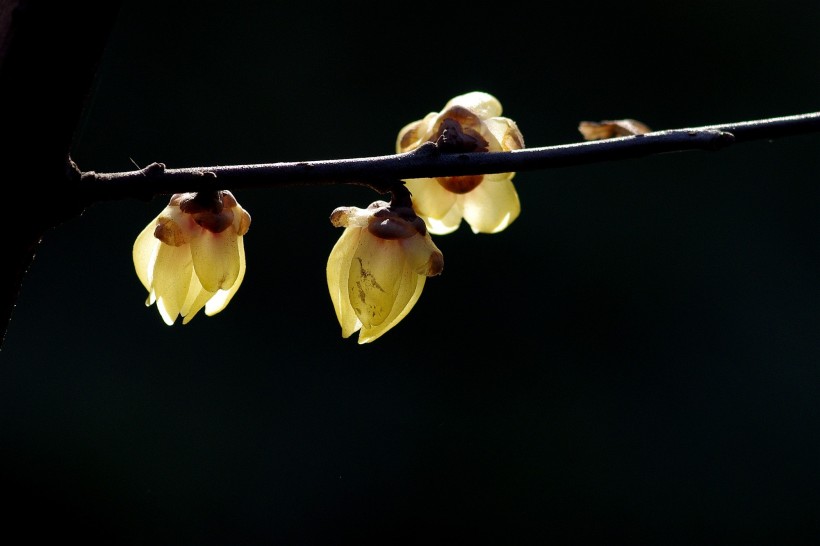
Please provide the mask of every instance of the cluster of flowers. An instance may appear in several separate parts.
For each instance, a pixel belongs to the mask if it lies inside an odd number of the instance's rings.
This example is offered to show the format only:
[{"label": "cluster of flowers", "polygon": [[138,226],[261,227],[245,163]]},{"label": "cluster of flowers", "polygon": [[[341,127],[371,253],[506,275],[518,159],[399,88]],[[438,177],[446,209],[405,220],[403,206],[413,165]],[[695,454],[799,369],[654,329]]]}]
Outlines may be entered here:
[{"label": "cluster of flowers", "polygon": [[[331,213],[331,224],[346,228],[332,250],[327,263],[327,285],[344,338],[359,332],[358,343],[369,343],[387,332],[407,315],[420,296],[427,277],[442,273],[444,257],[430,236],[454,232],[464,219],[474,233],[497,233],[512,223],[520,213],[520,203],[512,181],[514,173],[407,179],[389,202],[377,201],[365,209],[341,206]],[[171,326],[180,315],[186,324],[204,307],[206,316],[223,311],[241,284],[245,270],[243,238],[250,226],[250,216],[228,190],[210,193],[173,194],[168,206],[139,235],[133,247],[133,261],[139,278],[149,293],[146,305],[156,303],[163,320]],[[428,142],[435,142],[443,152],[469,153],[506,151],[524,148],[523,138],[515,122],[502,116],[502,106],[496,98],[484,92],[472,92],[452,98],[441,112],[433,112],[405,126],[399,133],[396,144],[397,153],[409,152]]]}]

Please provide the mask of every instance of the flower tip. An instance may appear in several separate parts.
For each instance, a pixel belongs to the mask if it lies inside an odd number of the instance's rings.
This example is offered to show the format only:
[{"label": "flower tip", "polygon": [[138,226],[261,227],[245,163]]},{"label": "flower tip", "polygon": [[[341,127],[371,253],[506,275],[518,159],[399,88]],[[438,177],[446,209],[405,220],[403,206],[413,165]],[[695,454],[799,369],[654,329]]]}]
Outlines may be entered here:
[{"label": "flower tip", "polygon": [[330,220],[331,224],[335,227],[344,227],[347,222],[348,211],[349,207],[338,207],[331,213]]},{"label": "flower tip", "polygon": [[443,270],[444,264],[443,254],[439,251],[431,254],[430,260],[427,271],[426,276],[437,276],[441,274]]}]

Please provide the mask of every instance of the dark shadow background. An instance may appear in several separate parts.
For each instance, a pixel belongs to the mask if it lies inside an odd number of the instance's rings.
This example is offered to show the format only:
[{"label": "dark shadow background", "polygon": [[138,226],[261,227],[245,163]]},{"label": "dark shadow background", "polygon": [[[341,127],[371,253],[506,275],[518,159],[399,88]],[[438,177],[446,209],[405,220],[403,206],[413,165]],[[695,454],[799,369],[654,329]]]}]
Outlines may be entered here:
[{"label": "dark shadow background", "polygon": [[[365,206],[380,196],[362,188],[307,187],[233,192],[254,218],[245,242],[249,269],[239,294],[223,313],[168,328],[146,298],[130,262],[133,239],[168,201],[100,203],[47,236],[28,275],[0,359],[0,488],[13,505],[2,514],[2,535],[34,541],[45,536],[107,544],[724,544],[816,543],[820,520],[820,134],[739,145],[717,153],[690,152],[564,169],[519,173],[515,180],[524,208],[519,219],[502,234],[475,236],[466,227],[435,240],[446,256],[444,275],[428,281],[422,299],[402,323],[370,346],[343,339],[325,288],[325,261],[340,232],[328,217],[337,205]],[[171,167],[362,157],[392,153],[398,129],[464,92],[483,89],[497,96],[531,147],[580,141],[579,121],[634,117],[659,130],[787,115],[820,110],[818,3],[781,1],[654,3],[414,4],[227,2],[126,2],[72,155],[83,170],[124,171],[159,160]]]}]

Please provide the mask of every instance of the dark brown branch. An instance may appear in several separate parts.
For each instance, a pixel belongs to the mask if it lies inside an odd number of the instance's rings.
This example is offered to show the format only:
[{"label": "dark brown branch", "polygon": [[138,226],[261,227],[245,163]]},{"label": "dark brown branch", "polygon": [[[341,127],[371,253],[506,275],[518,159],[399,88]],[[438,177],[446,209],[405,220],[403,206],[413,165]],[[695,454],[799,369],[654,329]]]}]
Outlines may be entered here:
[{"label": "dark brown branch", "polygon": [[531,148],[509,152],[448,154],[440,152],[432,142],[412,152],[402,154],[362,158],[227,166],[215,166],[168,169],[158,162],[140,170],[114,173],[76,172],[89,202],[125,198],[149,199],[155,195],[202,190],[266,188],[285,185],[306,184],[361,184],[370,186],[381,193],[387,191],[386,181],[398,179],[537,170],[643,157],[654,154],[692,150],[718,150],[734,143],[820,132],[820,112],[806,114],[701,127],[652,132],[640,135],[546,147]]},{"label": "dark brown branch", "polygon": [[0,150],[0,162],[3,166],[4,201],[13,206],[27,208],[25,221],[16,223],[13,236],[4,240],[4,264],[0,271],[0,334],[2,343],[25,274],[44,235],[65,220],[81,214],[86,202],[69,181],[66,170],[66,158],[98,65],[118,11],[119,1],[95,2],[84,0],[54,2],[47,0],[0,0],[0,117],[4,143]]}]

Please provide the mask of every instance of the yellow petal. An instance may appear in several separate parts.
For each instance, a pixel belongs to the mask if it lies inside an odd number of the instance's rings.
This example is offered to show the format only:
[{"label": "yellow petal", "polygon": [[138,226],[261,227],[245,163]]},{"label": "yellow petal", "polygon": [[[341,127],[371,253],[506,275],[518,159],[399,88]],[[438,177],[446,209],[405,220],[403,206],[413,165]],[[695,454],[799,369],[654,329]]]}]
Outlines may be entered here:
[{"label": "yellow petal", "polygon": [[190,248],[186,245],[175,247],[165,244],[161,244],[157,256],[154,270],[153,287],[156,294],[158,309],[166,324],[172,325],[186,299],[193,271],[190,252]]},{"label": "yellow petal", "polygon": [[474,233],[497,233],[504,229],[517,218],[520,213],[520,204],[518,196],[512,181],[508,179],[495,179],[491,176],[487,176],[481,184],[472,191],[462,196],[462,207],[464,218],[471,227]]},{"label": "yellow petal", "polygon": [[396,153],[402,153],[415,149],[425,142],[428,141],[432,133],[432,129],[436,122],[438,117],[438,112],[430,112],[422,120],[418,120],[408,124],[399,131],[396,143]]},{"label": "yellow petal", "polygon": [[334,246],[330,254],[326,268],[326,273],[328,288],[337,318],[342,330],[342,335],[345,339],[361,328],[361,324],[350,303],[348,288],[348,279],[351,261],[363,232],[362,228],[346,228]]},{"label": "yellow petal", "polygon": [[481,118],[486,119],[493,117],[500,116],[502,112],[502,107],[499,101],[493,96],[487,93],[478,91],[474,91],[452,98],[446,105],[444,110],[454,106],[461,106],[470,110]]},{"label": "yellow petal", "polygon": [[202,230],[201,234],[191,240],[190,247],[195,271],[204,289],[211,292],[216,292],[221,289],[228,290],[234,285],[239,275],[240,265],[238,245],[238,236],[233,229],[227,229],[219,233],[215,234],[207,230]]},{"label": "yellow petal", "polygon": [[403,251],[407,259],[408,267],[417,274],[425,276],[433,276],[441,273],[443,266],[443,256],[441,252],[431,239],[429,232],[424,235],[419,234],[396,241],[403,247]]},{"label": "yellow petal", "polygon": [[518,128],[517,124],[513,121],[507,118],[491,118],[485,121],[486,126],[496,140],[500,143],[501,151],[507,151],[525,148],[523,136]]},{"label": "yellow petal", "polygon": [[434,179],[412,179],[405,182],[411,193],[414,209],[419,217],[424,220],[430,233],[442,235],[455,231],[462,221],[461,196],[447,190]]},{"label": "yellow petal", "polygon": [[153,236],[156,224],[156,219],[144,228],[135,241],[132,251],[134,265],[138,277],[145,288],[150,292],[152,283],[154,264],[161,242]]},{"label": "yellow petal", "polygon": [[349,267],[349,275],[347,286],[351,306],[365,329],[382,324],[391,314],[395,302],[397,290],[408,267],[406,257],[401,246],[396,240],[385,240],[363,231]]},{"label": "yellow petal", "polygon": [[453,206],[456,200],[456,194],[445,189],[437,180],[430,178],[412,179],[406,181],[406,186],[410,192],[416,212],[423,215],[438,218],[445,216]]},{"label": "yellow petal", "polygon": [[437,235],[443,235],[454,232],[460,226],[463,216],[461,203],[462,197],[458,196],[455,205],[444,216],[439,218],[429,217],[423,217],[430,233]]},{"label": "yellow petal", "polygon": [[244,278],[246,270],[246,261],[243,237],[239,236],[237,243],[237,247],[239,258],[239,271],[236,279],[233,285],[227,290],[222,289],[216,292],[207,302],[205,306],[205,312],[207,316],[212,316],[221,311],[226,307],[238,290]]},{"label": "yellow petal", "polygon": [[234,221],[232,226],[238,236],[243,236],[248,232],[251,221],[251,217],[249,213],[237,203],[234,208]]},{"label": "yellow petal", "polygon": [[184,302],[180,310],[180,314],[183,318],[183,324],[187,324],[205,305],[208,300],[213,296],[213,293],[207,291],[203,288],[196,275],[191,275],[188,291]]},{"label": "yellow petal", "polygon": [[416,274],[408,266],[403,272],[401,279],[397,287],[394,304],[390,314],[382,324],[370,328],[362,327],[358,340],[359,344],[369,343],[376,339],[388,331],[401,321],[410,311],[418,300],[422,292],[426,280],[426,276]]}]

